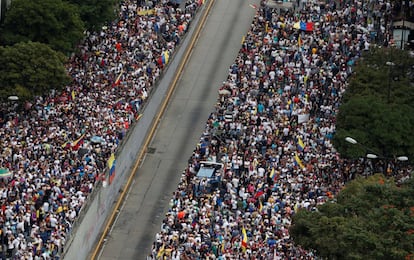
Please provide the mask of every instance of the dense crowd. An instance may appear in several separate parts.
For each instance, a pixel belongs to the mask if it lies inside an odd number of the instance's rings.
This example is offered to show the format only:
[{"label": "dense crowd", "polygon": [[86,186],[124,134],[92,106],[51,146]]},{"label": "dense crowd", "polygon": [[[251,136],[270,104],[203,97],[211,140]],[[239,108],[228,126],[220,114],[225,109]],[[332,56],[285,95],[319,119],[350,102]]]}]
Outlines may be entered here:
[{"label": "dense crowd", "polygon": [[8,170],[12,173],[12,177],[0,179],[1,210],[0,215],[0,259],[59,259],[74,223],[97,182],[105,172],[107,160],[116,150],[131,124],[138,120],[142,107],[188,28],[202,1],[189,0],[181,6],[170,5],[166,0],[145,1],[145,6],[139,6],[136,1],[122,1],[120,13],[117,21],[103,28],[99,33],[87,33],[84,41],[79,47],[79,54],[73,55],[67,65],[67,70],[74,81],[62,91],[54,91],[33,101],[22,104],[15,103],[1,110],[0,145],[0,167]]},{"label": "dense crowd", "polygon": [[[315,255],[294,245],[289,235],[292,216],[301,208],[312,210],[337,194],[346,182],[358,175],[372,172],[374,165],[365,161],[344,161],[332,146],[332,138],[335,132],[335,119],[342,96],[347,87],[347,80],[362,53],[375,44],[386,46],[393,42],[389,32],[391,9],[391,2],[372,0],[362,6],[362,2],[334,1],[304,1],[300,3],[300,10],[279,13],[275,10],[258,8],[250,30],[234,63],[230,66],[228,77],[219,90],[220,97],[205,126],[205,130],[184,171],[178,188],[170,202],[170,208],[153,243],[152,251],[146,259],[315,259]],[[209,179],[197,176],[200,169],[212,164],[216,175]],[[403,175],[407,173],[406,169],[393,173]]]}]

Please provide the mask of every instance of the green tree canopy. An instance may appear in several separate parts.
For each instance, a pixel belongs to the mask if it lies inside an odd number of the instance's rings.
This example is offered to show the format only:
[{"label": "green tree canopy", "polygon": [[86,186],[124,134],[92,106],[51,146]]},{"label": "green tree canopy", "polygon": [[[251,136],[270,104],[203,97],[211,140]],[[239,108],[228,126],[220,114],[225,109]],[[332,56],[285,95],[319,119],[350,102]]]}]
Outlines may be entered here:
[{"label": "green tree canopy", "polygon": [[343,98],[344,104],[351,98],[355,96],[374,96],[387,102],[401,104],[408,104],[412,105],[414,101],[414,92],[412,79],[408,74],[413,73],[414,59],[408,52],[393,48],[373,48],[362,56],[357,65],[354,73],[350,79],[350,83]]},{"label": "green tree canopy", "polygon": [[[414,86],[412,80],[414,59],[405,52],[392,48],[388,49],[374,49],[368,53],[359,61],[351,78],[349,86],[345,94],[337,116],[336,131],[334,138],[334,146],[340,152],[342,156],[351,158],[362,157],[367,153],[373,153],[379,156],[394,157],[404,155],[414,159],[414,139],[411,134],[414,127]],[[344,139],[348,136],[352,137],[365,146],[348,144]]]},{"label": "green tree canopy", "polygon": [[81,19],[84,21],[86,29],[91,30],[100,30],[105,23],[113,21],[116,17],[117,11],[116,5],[119,4],[119,0],[66,0],[69,2],[78,6],[79,7],[80,15]]},{"label": "green tree canopy", "polygon": [[70,54],[74,49],[83,36],[84,29],[84,25],[79,15],[78,7],[62,0],[13,0],[11,4],[4,22],[3,29],[1,32],[1,39],[4,44],[8,45],[12,45],[19,42],[24,42],[28,41],[45,43],[55,50],[60,51],[65,54]]},{"label": "green tree canopy", "polygon": [[293,223],[290,228],[290,233],[296,244],[300,245],[306,249],[315,249],[318,255],[330,259],[403,259],[408,256],[414,254],[414,183],[413,179],[400,186],[396,186],[393,179],[385,179],[383,175],[375,175],[368,178],[359,178],[349,183],[339,194],[336,202],[328,202],[317,207],[317,211],[300,210],[293,218]]},{"label": "green tree canopy", "polygon": [[64,65],[66,58],[62,53],[53,50],[45,44],[34,42],[27,43],[20,43],[10,46],[0,47],[0,97],[5,98],[11,95],[16,95],[23,99],[30,98],[35,95],[42,95],[53,89],[60,89],[71,81],[67,74]]}]

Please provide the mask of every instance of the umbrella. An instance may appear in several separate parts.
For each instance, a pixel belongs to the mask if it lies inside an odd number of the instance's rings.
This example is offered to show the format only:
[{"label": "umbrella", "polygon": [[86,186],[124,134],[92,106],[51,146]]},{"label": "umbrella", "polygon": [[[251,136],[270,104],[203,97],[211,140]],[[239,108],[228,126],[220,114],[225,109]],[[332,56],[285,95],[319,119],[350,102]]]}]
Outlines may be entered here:
[{"label": "umbrella", "polygon": [[358,26],[357,29],[361,31],[363,33],[369,33],[369,30],[367,28],[360,26]]},{"label": "umbrella", "polygon": [[100,143],[104,142],[104,139],[102,137],[98,136],[94,136],[89,140],[93,143]]},{"label": "umbrella", "polygon": [[18,101],[19,99],[19,97],[17,96],[9,96],[8,99],[12,101]]},{"label": "umbrella", "polygon": [[5,178],[12,177],[13,174],[9,169],[5,168],[0,168],[0,178]]},{"label": "umbrella", "polygon": [[221,89],[220,91],[219,89],[219,94],[222,95],[230,95],[231,93],[229,90],[225,89]]}]

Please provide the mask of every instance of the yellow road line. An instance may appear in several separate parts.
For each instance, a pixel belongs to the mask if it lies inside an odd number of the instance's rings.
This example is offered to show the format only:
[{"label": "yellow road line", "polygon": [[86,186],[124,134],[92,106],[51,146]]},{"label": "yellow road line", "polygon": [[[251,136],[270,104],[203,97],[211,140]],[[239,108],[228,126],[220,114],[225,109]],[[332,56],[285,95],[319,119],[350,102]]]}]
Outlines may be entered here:
[{"label": "yellow road line", "polygon": [[147,148],[158,126],[160,119],[164,112],[174,91],[178,81],[179,77],[180,77],[184,67],[187,63],[195,43],[199,37],[201,31],[213,4],[215,0],[209,0],[207,8],[197,28],[188,48],[180,65],[177,73],[173,80],[166,97],[164,101],[161,106],[160,110],[156,116],[154,122],[138,156],[131,173],[121,194],[116,204],[100,238],[92,254],[90,259],[95,260],[102,247],[104,240],[114,221],[120,207],[128,191],[137,170],[145,154]]}]

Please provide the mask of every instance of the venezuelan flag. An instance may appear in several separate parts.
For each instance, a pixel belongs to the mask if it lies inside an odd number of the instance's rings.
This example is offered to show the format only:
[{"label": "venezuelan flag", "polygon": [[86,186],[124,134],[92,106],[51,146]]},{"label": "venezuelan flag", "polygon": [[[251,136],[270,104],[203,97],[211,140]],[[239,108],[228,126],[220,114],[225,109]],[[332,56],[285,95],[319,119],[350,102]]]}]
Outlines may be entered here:
[{"label": "venezuelan flag", "polygon": [[113,152],[108,160],[107,164],[109,171],[109,184],[111,184],[115,176],[115,167],[116,161],[114,153]]},{"label": "venezuelan flag", "polygon": [[260,189],[255,193],[254,198],[256,199],[263,195],[264,194],[264,190],[262,189]]},{"label": "venezuelan flag", "polygon": [[164,51],[161,56],[162,60],[163,65],[164,64],[168,64],[169,60],[169,53],[168,51]]},{"label": "venezuelan flag", "polygon": [[248,240],[246,231],[244,227],[242,229],[242,248],[243,252],[245,252],[247,248],[247,244]]},{"label": "venezuelan flag", "polygon": [[275,176],[275,170],[273,167],[269,175],[269,176],[272,180]]},{"label": "venezuelan flag", "polygon": [[297,140],[297,149],[301,152],[304,150],[305,146],[305,145],[300,137],[298,137]]},{"label": "venezuelan flag", "polygon": [[304,31],[313,31],[314,29],[314,23],[312,22],[304,22],[300,21],[302,22],[298,22],[293,25],[293,28],[298,29]]},{"label": "venezuelan flag", "polygon": [[115,160],[115,156],[113,152],[108,160],[107,165],[109,169],[112,168],[113,165]]},{"label": "venezuelan flag", "polygon": [[71,149],[74,150],[78,150],[81,144],[82,146],[83,142],[83,141],[85,134],[82,135],[82,136],[73,142],[71,144]]},{"label": "venezuelan flag", "polygon": [[150,9],[148,10],[139,10],[137,11],[137,15],[140,16],[152,15],[157,12],[156,11],[155,9]]},{"label": "venezuelan flag", "polygon": [[166,61],[164,53],[162,53],[161,56],[162,63],[163,65],[166,64]]},{"label": "venezuelan flag", "polygon": [[301,168],[301,169],[305,168],[296,151],[294,156],[295,162],[295,164]]},{"label": "venezuelan flag", "polygon": [[306,31],[313,31],[314,24],[312,23],[314,22],[301,22],[300,25],[300,29]]},{"label": "venezuelan flag", "polygon": [[66,142],[62,144],[61,147],[63,149],[68,148],[68,147],[70,143],[71,142]]},{"label": "venezuelan flag", "polygon": [[165,246],[164,244],[159,248],[156,258],[157,256],[157,260],[158,259],[164,256],[165,250]]}]

